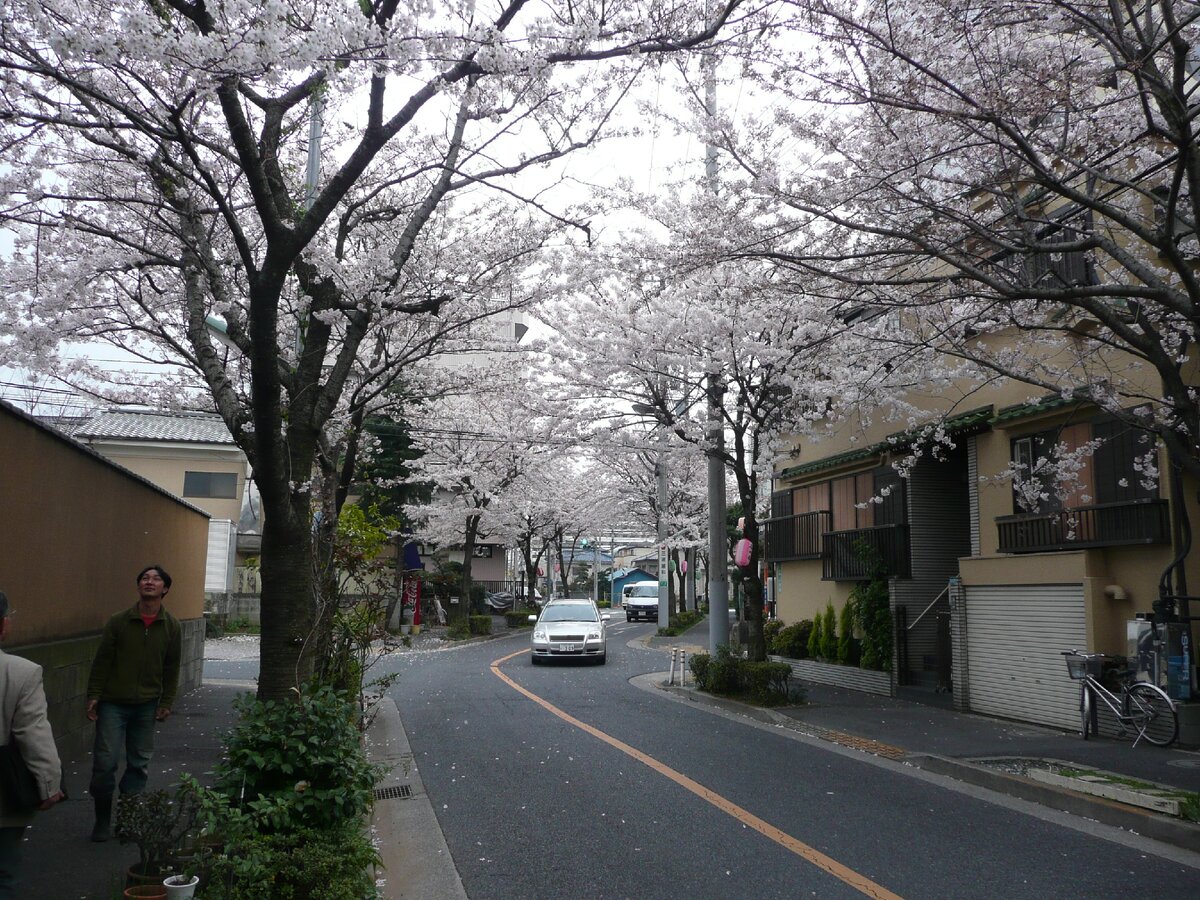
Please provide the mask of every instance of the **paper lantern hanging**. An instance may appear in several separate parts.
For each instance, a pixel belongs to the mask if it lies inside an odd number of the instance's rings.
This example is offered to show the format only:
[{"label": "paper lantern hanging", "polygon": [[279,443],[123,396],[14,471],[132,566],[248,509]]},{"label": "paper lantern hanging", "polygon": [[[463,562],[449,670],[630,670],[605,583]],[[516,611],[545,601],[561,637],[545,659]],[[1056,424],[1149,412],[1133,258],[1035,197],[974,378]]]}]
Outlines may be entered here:
[{"label": "paper lantern hanging", "polygon": [[680,563],[680,570],[682,574],[686,574],[688,570],[688,562],[685,560]]},{"label": "paper lantern hanging", "polygon": [[734,551],[734,562],[740,567],[744,567],[748,565],[750,561],[752,547],[751,542],[747,539],[743,538],[736,543]]}]

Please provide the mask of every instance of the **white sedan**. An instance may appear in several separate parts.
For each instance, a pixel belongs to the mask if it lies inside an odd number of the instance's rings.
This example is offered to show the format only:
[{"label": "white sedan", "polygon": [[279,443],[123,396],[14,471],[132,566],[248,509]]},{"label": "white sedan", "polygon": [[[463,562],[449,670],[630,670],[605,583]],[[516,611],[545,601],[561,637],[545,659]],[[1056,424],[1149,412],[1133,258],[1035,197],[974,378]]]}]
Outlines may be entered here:
[{"label": "white sedan", "polygon": [[529,616],[530,621],[535,623],[531,640],[532,663],[536,665],[547,659],[567,658],[590,659],[601,665],[606,662],[606,624],[609,618],[609,613],[600,613],[592,600],[552,599],[542,610],[539,616]]}]

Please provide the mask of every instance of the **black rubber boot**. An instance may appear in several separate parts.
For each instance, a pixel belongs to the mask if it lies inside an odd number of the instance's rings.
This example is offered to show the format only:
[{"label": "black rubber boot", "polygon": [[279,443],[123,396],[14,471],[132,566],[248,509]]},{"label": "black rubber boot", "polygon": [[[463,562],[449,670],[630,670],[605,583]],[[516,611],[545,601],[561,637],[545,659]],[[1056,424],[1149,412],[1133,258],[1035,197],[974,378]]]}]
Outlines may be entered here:
[{"label": "black rubber boot", "polygon": [[113,802],[112,795],[105,797],[98,796],[94,798],[96,820],[91,835],[91,841],[96,842],[105,842],[111,838],[111,821]]}]

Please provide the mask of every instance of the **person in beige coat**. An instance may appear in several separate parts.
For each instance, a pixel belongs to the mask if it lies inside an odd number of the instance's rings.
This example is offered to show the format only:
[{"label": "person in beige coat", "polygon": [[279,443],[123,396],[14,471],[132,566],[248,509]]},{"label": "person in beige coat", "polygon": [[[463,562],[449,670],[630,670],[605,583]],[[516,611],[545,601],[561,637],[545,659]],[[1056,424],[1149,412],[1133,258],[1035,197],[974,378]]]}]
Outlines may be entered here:
[{"label": "person in beige coat", "polygon": [[[0,651],[0,745],[15,742],[40,791],[42,802],[38,809],[47,810],[65,797],[61,789],[62,769],[47,716],[47,704],[43,686],[41,667],[26,659]],[[33,819],[35,812],[5,809],[0,804],[0,900],[16,897],[19,877],[20,849],[25,829]],[[0,591],[0,643],[9,635],[12,619],[7,596]]]}]

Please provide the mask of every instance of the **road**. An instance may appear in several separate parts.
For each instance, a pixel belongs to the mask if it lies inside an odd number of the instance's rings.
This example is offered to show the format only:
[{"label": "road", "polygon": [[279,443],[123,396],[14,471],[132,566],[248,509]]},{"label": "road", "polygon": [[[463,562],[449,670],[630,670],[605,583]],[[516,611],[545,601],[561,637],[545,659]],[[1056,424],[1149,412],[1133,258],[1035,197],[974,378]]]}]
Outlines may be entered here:
[{"label": "road", "polygon": [[526,633],[437,652],[400,654],[386,664],[400,675],[390,693],[397,702],[419,771],[469,898],[728,898],[863,897],[1122,897],[1134,895],[1195,898],[1200,892],[1200,872],[1168,847],[1157,853],[1127,845],[1114,830],[1081,820],[1064,826],[1061,816],[881,758],[812,740],[746,719],[720,716],[647,687],[643,674],[667,669],[667,656],[640,643],[656,626],[612,621],[607,666],[530,666]]}]

